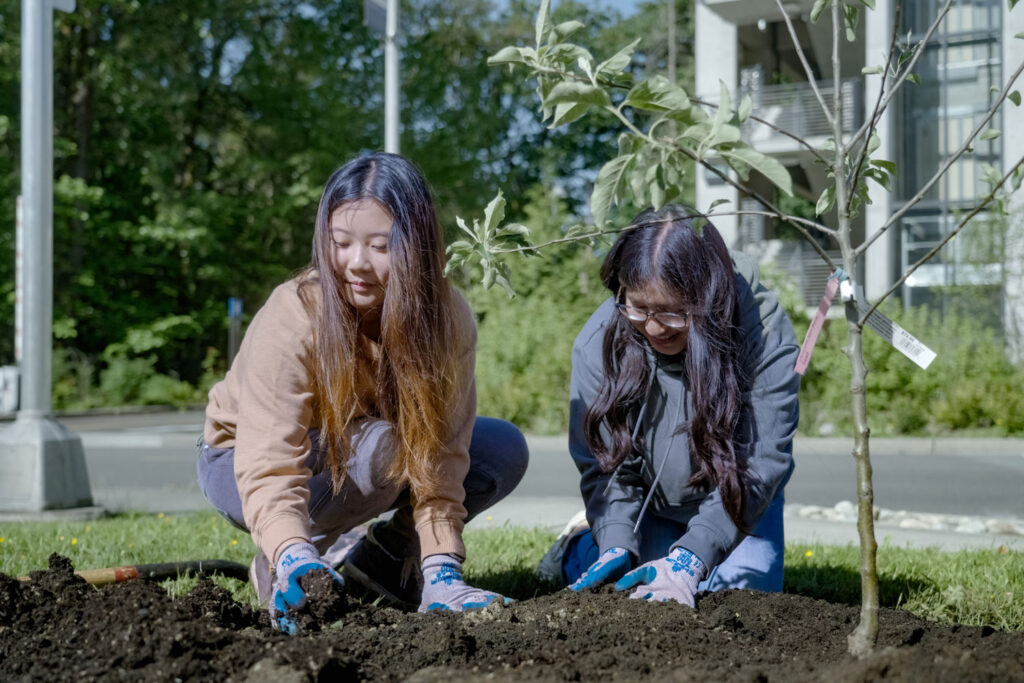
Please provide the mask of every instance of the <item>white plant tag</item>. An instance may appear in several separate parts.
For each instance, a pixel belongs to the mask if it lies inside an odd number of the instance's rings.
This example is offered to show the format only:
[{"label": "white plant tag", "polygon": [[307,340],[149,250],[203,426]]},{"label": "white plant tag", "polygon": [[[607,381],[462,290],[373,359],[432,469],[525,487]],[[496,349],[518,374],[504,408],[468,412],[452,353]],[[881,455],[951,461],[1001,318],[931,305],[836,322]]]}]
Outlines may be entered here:
[{"label": "white plant tag", "polygon": [[[876,309],[866,319],[867,325],[898,350],[920,367],[925,370],[935,358],[937,354],[904,329]],[[859,313],[862,317],[871,307],[858,298],[856,303]]]}]

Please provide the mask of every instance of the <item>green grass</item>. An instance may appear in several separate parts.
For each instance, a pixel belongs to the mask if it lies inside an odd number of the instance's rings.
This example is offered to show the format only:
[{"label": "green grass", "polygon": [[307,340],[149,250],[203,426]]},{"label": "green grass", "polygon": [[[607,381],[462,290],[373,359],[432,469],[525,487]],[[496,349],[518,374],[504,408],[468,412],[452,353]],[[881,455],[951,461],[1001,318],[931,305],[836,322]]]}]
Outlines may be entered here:
[{"label": "green grass", "polygon": [[[0,573],[18,577],[46,567],[50,553],[66,555],[78,569],[188,560],[222,559],[248,564],[256,550],[249,537],[212,512],[186,515],[125,515],[88,522],[0,523]],[[1024,552],[991,550],[951,552],[899,548],[884,544],[879,547],[880,602],[884,606],[905,609],[938,622],[989,626],[1006,630],[1024,630]],[[522,600],[557,589],[536,579],[534,569],[554,538],[554,531],[506,526],[493,529],[466,531],[466,577],[471,583]],[[859,605],[858,549],[853,546],[792,545],[787,546],[785,591],[838,603]],[[231,591],[237,600],[255,606],[255,598],[247,582],[218,577],[214,581]],[[196,579],[184,578],[164,583],[173,594],[188,592]]]}]

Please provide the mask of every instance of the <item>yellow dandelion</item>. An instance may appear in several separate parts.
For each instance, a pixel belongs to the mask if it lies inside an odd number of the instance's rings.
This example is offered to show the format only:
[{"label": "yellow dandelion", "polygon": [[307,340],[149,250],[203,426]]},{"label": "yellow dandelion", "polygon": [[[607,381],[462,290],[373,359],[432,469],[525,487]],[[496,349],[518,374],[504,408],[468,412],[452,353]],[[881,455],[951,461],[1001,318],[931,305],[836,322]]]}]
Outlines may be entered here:
[{"label": "yellow dandelion", "polygon": [[493,517],[489,515],[486,518],[487,521],[493,521]]},{"label": "yellow dandelion", "polygon": [[71,541],[71,545],[77,545],[77,538],[72,538]]},{"label": "yellow dandelion", "polygon": [[0,543],[4,543],[5,542],[5,538],[4,537],[0,537]]},{"label": "yellow dandelion", "polygon": [[232,539],[231,544],[233,546],[238,544],[238,543],[237,539]]},{"label": "yellow dandelion", "polygon": [[159,518],[162,518],[166,515],[162,512],[161,512],[157,514],[158,519]]},{"label": "yellow dandelion", "polygon": [[805,553],[805,557],[812,557],[813,555],[813,551],[811,550],[807,550]]}]

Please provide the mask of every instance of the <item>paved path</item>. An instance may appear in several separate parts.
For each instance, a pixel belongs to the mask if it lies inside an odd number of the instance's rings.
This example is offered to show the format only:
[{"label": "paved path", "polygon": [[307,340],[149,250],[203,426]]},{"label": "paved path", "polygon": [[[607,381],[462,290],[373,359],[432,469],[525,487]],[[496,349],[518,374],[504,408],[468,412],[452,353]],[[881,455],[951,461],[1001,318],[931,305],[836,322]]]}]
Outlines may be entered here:
[{"label": "paved path", "polygon": [[[1007,546],[1024,549],[1024,440],[912,439],[875,439],[871,441],[876,503],[884,511],[877,523],[877,539],[895,544],[927,545],[947,548]],[[60,417],[62,423],[82,437],[94,501],[110,511],[133,510],[172,513],[208,509],[195,481],[195,442],[202,426],[202,413],[191,412]],[[798,438],[795,445],[797,468],[786,490],[787,539],[797,542],[856,543],[854,466],[848,439]],[[568,456],[566,437],[528,436],[532,462],[521,484],[512,495],[469,524],[471,528],[486,528],[505,524],[558,529],[581,507],[577,473]]]}]

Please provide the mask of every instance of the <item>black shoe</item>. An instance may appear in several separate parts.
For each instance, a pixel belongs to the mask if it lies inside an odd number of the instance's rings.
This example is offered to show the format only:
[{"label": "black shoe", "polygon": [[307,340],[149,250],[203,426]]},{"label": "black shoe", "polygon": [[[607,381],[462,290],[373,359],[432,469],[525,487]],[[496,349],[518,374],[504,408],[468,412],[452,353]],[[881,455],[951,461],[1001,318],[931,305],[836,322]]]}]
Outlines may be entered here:
[{"label": "black shoe", "polygon": [[[368,528],[365,536],[348,554],[344,563],[343,575],[346,580],[350,580],[379,595],[390,603],[410,609],[418,609],[422,590],[421,586],[422,580],[418,549],[400,543],[401,538],[390,539],[387,522],[378,522]],[[388,544],[385,539],[393,541]]]}]

